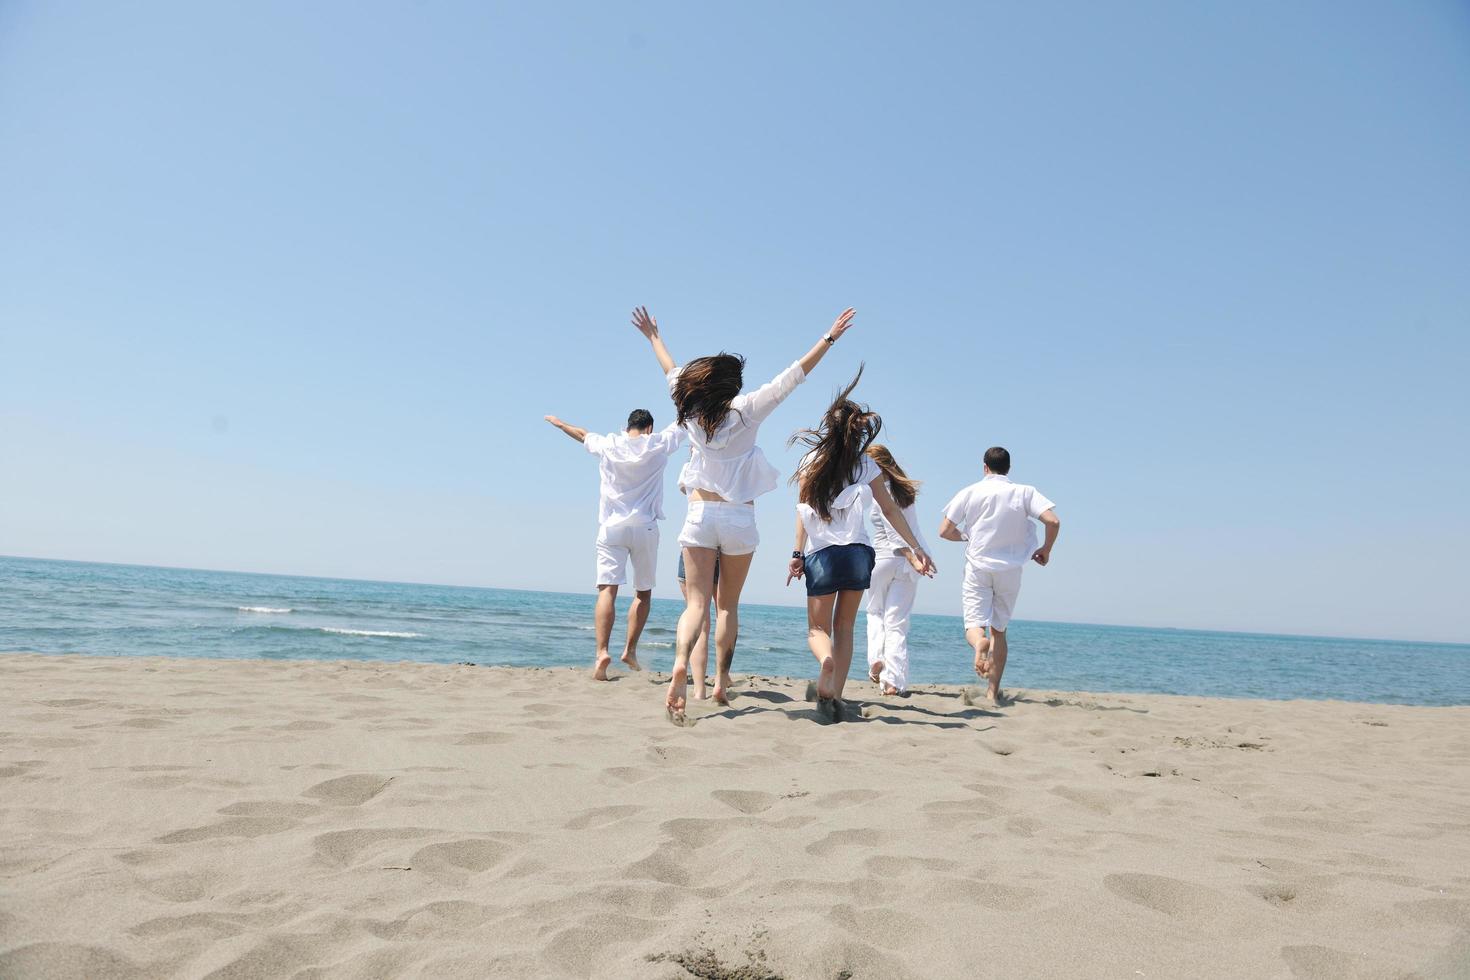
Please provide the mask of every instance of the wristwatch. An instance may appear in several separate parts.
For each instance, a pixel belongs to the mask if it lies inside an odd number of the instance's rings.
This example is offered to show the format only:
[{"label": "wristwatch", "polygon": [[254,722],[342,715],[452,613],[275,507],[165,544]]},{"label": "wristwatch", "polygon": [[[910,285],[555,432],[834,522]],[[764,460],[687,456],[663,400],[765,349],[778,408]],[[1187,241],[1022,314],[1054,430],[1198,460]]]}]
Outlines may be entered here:
[{"label": "wristwatch", "polygon": [[830,333],[824,335],[822,339],[827,345],[831,346],[835,344],[835,338],[830,335]]},{"label": "wristwatch", "polygon": [[804,553],[798,550],[794,550],[792,553],[792,559],[799,559],[804,561],[805,557]]}]

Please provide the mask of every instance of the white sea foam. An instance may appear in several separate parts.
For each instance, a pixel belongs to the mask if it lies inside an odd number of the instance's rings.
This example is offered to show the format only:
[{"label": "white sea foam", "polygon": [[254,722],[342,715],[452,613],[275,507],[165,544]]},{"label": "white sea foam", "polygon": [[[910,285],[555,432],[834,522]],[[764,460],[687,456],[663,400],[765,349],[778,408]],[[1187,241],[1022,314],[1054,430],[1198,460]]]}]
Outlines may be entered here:
[{"label": "white sea foam", "polygon": [[239,612],[248,613],[273,614],[286,614],[294,611],[290,608],[255,606],[243,606],[237,607]]},{"label": "white sea foam", "polygon": [[424,634],[413,632],[387,631],[360,630],[344,628],[328,627],[319,627],[322,632],[341,635],[390,638],[420,638]]}]

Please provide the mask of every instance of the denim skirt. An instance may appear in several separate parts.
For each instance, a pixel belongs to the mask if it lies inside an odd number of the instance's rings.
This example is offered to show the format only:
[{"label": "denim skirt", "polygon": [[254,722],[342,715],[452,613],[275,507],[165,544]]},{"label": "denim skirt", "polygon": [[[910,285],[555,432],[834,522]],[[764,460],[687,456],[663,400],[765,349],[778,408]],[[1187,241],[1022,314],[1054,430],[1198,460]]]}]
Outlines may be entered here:
[{"label": "denim skirt", "polygon": [[862,591],[870,588],[872,572],[875,564],[875,552],[870,546],[858,543],[843,545],[833,545],[807,555],[805,561],[805,579],[808,596],[825,596],[841,591]]}]

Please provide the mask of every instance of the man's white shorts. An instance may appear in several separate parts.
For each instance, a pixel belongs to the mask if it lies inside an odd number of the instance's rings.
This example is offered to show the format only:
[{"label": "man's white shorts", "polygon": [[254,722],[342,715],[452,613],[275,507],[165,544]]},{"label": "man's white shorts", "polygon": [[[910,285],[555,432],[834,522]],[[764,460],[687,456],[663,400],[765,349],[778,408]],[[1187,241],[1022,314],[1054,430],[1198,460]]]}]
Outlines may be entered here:
[{"label": "man's white shorts", "polygon": [[627,583],[626,567],[631,557],[633,568],[634,589],[640,592],[654,589],[660,533],[657,523],[640,524],[634,523],[600,527],[596,547],[597,585],[623,585]]},{"label": "man's white shorts", "polygon": [[987,627],[1004,631],[1009,623],[1019,593],[1024,565],[998,569],[979,567],[967,563],[963,585],[963,616],[965,629]]},{"label": "man's white shorts", "polygon": [[716,501],[690,500],[688,513],[679,538],[679,546],[717,549],[727,555],[745,555],[755,552],[759,542],[753,504]]}]

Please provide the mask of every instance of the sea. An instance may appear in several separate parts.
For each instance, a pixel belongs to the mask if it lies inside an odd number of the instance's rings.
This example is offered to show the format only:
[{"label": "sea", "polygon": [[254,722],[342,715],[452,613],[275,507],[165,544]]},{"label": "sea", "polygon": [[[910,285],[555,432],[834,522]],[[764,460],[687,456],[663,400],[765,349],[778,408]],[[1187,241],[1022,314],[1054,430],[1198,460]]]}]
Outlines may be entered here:
[{"label": "sea", "polygon": [[[593,595],[336,579],[0,557],[0,651],[241,659],[403,661],[489,665],[591,667]],[[1421,705],[1470,705],[1470,645],[1074,624],[1017,620],[1011,624],[1007,687],[1061,691],[1134,692],[1219,697],[1338,700]],[[812,676],[815,664],[805,645],[805,612],[793,607],[742,605],[735,674]],[[958,617],[915,614],[910,633],[910,683],[976,683]],[[681,602],[655,598],[639,650],[645,667],[668,669]],[[861,615],[852,675],[865,674]],[[613,655],[619,652],[628,599],[621,598]]]}]

